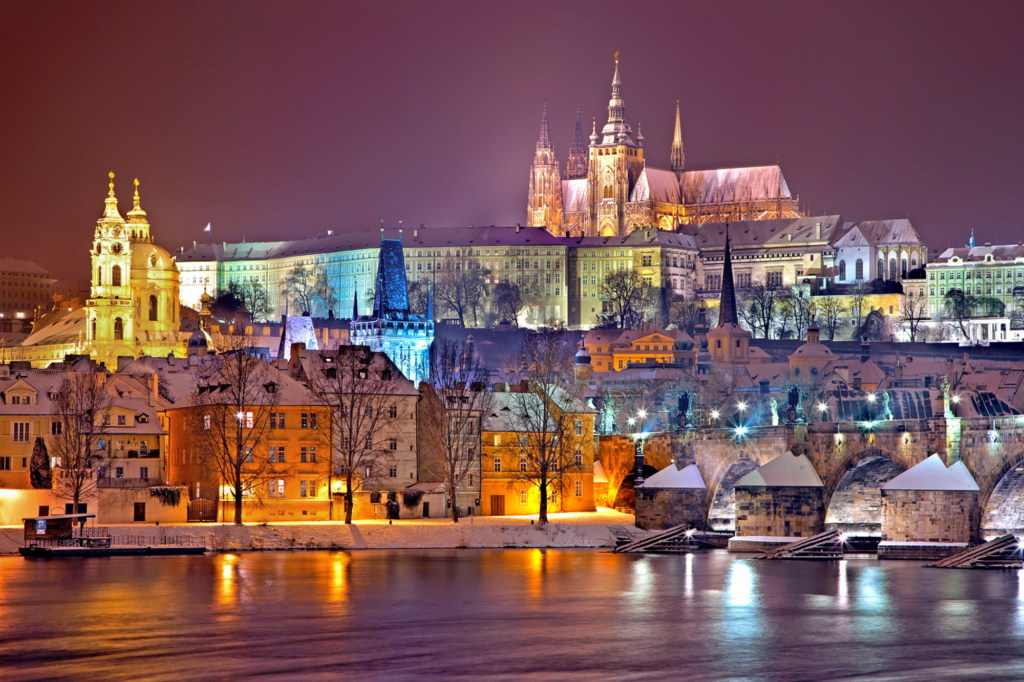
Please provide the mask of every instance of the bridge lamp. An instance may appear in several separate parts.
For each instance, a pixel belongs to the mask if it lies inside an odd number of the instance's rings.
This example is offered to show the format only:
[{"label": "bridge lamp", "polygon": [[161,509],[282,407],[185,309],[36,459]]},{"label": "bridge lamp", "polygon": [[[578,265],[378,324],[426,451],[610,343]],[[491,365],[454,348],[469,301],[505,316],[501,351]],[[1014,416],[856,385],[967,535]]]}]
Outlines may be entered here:
[{"label": "bridge lamp", "polygon": [[905,445],[910,443],[911,439],[911,436],[909,432],[904,432],[903,435],[903,442]]},{"label": "bridge lamp", "polygon": [[848,538],[847,534],[845,533],[840,533],[838,538],[840,542],[840,543],[845,544]]},{"label": "bridge lamp", "polygon": [[741,401],[737,403],[737,407],[741,412],[745,411],[745,410],[747,406],[746,402]]},{"label": "bridge lamp", "polygon": [[717,410],[712,410],[711,413],[711,417],[716,420],[719,418],[720,414],[721,413]]},{"label": "bridge lamp", "polygon": [[867,398],[869,402],[875,402],[876,399],[876,395],[874,394],[869,394]]},{"label": "bridge lamp", "polygon": [[741,438],[745,436],[748,430],[747,426],[739,426],[735,428],[736,436]]},{"label": "bridge lamp", "polygon": [[244,415],[245,416],[243,412],[240,411],[236,413],[236,419],[241,422],[244,419]]},{"label": "bridge lamp", "polygon": [[647,414],[645,410],[642,409],[638,411],[638,416],[642,419],[646,418]]},{"label": "bridge lamp", "polygon": [[955,403],[953,404],[958,404],[960,401],[960,397],[959,395],[955,395],[951,397],[951,402]]},{"label": "bridge lamp", "polygon": [[868,429],[869,430],[873,429],[875,425],[875,421],[865,421],[864,423],[863,421],[864,428]]},{"label": "bridge lamp", "polygon": [[627,424],[630,426],[634,426],[636,422],[636,421],[634,418],[630,417],[629,419],[628,417]]}]

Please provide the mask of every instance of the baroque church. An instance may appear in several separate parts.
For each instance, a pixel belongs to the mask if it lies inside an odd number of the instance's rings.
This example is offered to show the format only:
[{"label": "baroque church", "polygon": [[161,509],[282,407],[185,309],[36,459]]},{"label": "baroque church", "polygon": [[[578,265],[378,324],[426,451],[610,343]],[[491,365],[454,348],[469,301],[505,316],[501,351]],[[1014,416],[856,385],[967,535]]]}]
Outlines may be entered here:
[{"label": "baroque church", "polygon": [[111,369],[116,369],[118,357],[185,355],[185,340],[180,330],[179,293],[179,274],[174,258],[164,249],[154,244],[146,212],[141,208],[137,179],[132,209],[127,214],[127,220],[120,214],[113,181],[114,174],[110,173],[110,183],[103,214],[97,222],[91,250],[91,279],[90,294],[83,307],[74,308],[58,303],[53,311],[35,323],[32,334],[10,353],[13,360],[30,360],[35,367],[45,367],[52,362],[62,361],[66,355],[87,355]]},{"label": "baroque church", "polygon": [[607,122],[598,134],[595,121],[588,146],[584,145],[579,109],[564,178],[551,140],[546,105],[544,110],[529,181],[528,225],[543,227],[554,234],[572,236],[623,236],[644,226],[675,230],[681,225],[731,221],[800,218],[799,199],[791,193],[778,165],[714,170],[686,170],[678,102],[670,157],[671,169],[650,168],[644,160],[644,138],[639,128],[635,136],[626,119],[617,52]]}]

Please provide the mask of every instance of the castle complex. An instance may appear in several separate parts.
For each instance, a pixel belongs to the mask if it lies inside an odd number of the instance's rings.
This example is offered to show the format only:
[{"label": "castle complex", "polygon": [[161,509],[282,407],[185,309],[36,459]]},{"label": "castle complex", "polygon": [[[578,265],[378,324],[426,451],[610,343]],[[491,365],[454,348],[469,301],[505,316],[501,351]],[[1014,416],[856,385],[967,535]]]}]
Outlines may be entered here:
[{"label": "castle complex", "polygon": [[579,112],[563,181],[550,135],[546,106],[544,111],[529,182],[528,225],[543,226],[553,233],[571,236],[623,236],[641,227],[675,230],[679,225],[742,220],[801,218],[797,197],[792,195],[778,165],[701,171],[686,170],[678,102],[671,152],[671,169],[659,169],[648,166],[644,158],[643,136],[639,129],[635,136],[626,119],[617,54],[607,121],[599,134],[594,123],[588,147],[584,147]]}]

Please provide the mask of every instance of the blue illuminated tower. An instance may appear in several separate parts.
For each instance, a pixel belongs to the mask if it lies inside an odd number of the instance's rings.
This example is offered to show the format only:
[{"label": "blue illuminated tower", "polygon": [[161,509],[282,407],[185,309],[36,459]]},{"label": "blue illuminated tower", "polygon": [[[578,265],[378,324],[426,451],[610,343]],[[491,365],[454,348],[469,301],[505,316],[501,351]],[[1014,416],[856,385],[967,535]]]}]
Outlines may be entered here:
[{"label": "blue illuminated tower", "polygon": [[429,350],[434,338],[433,321],[427,317],[410,313],[404,254],[401,240],[386,239],[381,239],[372,315],[359,317],[353,320],[350,332],[351,344],[369,346],[373,351],[384,352],[405,375],[417,385],[429,376]]}]

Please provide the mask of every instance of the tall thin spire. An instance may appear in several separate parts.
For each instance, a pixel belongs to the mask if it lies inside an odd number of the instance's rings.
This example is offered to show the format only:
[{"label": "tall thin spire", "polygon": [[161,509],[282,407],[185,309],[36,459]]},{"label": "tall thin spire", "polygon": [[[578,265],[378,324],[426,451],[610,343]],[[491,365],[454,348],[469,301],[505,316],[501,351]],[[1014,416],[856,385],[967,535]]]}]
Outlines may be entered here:
[{"label": "tall thin spire", "polygon": [[353,277],[353,304],[352,321],[357,320],[359,316],[358,311],[358,282],[357,278]]},{"label": "tall thin spire", "polygon": [[602,144],[625,143],[633,144],[631,127],[625,121],[625,108],[621,92],[621,79],[619,73],[618,51],[615,55],[615,69],[612,84],[612,92],[608,107],[608,120],[602,130],[603,137]]},{"label": "tall thin spire", "polygon": [[578,105],[575,126],[574,135],[569,151],[566,169],[566,179],[572,179],[585,178],[587,175],[587,149],[584,143],[580,113],[580,109]]},{"label": "tall thin spire", "polygon": [[680,107],[677,99],[675,125],[674,134],[671,149],[671,167],[674,172],[681,173],[685,170],[685,157],[681,129]]},{"label": "tall thin spire", "polygon": [[543,108],[542,118],[539,137],[537,144],[537,149],[549,149],[552,147],[549,134],[549,123],[548,119],[547,106],[545,101]]},{"label": "tall thin spire", "polygon": [[728,324],[739,325],[737,308],[731,260],[730,240],[728,232],[728,224],[726,224],[726,238],[722,279],[719,321],[718,327]]},{"label": "tall thin spire", "polygon": [[114,190],[114,180],[115,174],[110,171],[109,176],[110,179],[108,195],[105,200],[105,206],[103,218],[114,219],[118,221],[123,220],[118,210],[117,201]]}]

